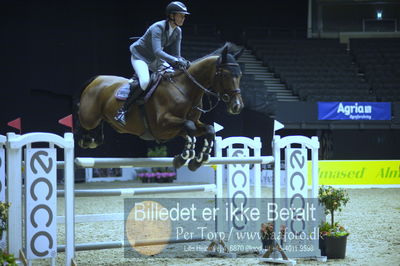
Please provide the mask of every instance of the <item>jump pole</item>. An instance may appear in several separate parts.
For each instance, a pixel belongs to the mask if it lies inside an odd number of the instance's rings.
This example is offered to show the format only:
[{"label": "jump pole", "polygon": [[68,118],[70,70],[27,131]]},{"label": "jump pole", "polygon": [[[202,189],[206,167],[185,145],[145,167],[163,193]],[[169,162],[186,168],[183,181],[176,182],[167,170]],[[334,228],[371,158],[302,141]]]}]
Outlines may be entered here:
[{"label": "jump pole", "polygon": [[[74,190],[75,197],[88,197],[111,196],[117,197],[121,196],[123,197],[125,196],[144,195],[156,193],[173,193],[196,192],[211,192],[216,193],[217,188],[215,184],[208,184],[204,185],[197,185],[177,186],[157,187],[135,188],[110,189],[101,189],[79,190]],[[56,192],[58,196],[64,196],[64,190],[60,190]]]},{"label": "jump pole", "polygon": [[[173,167],[173,158],[164,157],[154,158],[103,158],[81,157],[77,157],[75,160],[75,165],[79,167],[86,168],[112,168],[135,167]],[[209,166],[212,165],[239,164],[269,164],[274,162],[274,157],[272,156],[241,157],[224,157],[211,157],[209,161],[203,165]]]},{"label": "jump pole", "polygon": [[[75,250],[78,251],[99,250],[106,249],[110,249],[128,247],[150,246],[152,245],[175,244],[181,243],[196,242],[200,242],[208,240],[204,238],[192,238],[190,239],[162,239],[156,240],[136,241],[134,245],[127,241],[122,240],[120,241],[101,242],[89,243],[81,243],[75,245]],[[58,252],[65,252],[65,245],[60,245],[56,248]]]}]

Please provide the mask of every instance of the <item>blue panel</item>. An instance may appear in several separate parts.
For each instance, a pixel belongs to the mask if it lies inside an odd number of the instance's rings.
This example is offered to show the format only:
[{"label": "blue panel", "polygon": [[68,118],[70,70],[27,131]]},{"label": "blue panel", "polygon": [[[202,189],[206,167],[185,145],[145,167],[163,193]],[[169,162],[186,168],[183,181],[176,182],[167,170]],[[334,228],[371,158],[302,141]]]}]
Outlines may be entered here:
[{"label": "blue panel", "polygon": [[391,120],[391,102],[318,102],[318,119],[321,120]]}]

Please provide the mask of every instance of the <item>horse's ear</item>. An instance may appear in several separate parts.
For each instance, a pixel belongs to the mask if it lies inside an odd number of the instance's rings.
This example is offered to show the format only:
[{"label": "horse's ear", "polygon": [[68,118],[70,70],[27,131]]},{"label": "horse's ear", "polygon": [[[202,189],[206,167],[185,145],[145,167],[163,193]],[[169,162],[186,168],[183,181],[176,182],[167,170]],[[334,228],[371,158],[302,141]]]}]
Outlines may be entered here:
[{"label": "horse's ear", "polygon": [[228,48],[229,50],[228,46],[225,46],[221,54],[221,63],[225,63],[227,60]]},{"label": "horse's ear", "polygon": [[238,50],[238,52],[234,54],[234,57],[237,61],[238,59],[243,53],[245,49],[243,47],[242,50],[241,48],[239,52]]}]

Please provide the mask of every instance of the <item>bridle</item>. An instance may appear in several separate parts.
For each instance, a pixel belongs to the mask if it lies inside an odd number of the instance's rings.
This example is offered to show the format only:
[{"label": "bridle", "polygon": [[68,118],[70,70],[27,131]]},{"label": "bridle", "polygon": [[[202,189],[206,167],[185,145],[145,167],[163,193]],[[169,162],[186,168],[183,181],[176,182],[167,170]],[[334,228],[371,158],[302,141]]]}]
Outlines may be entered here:
[{"label": "bridle", "polygon": [[[223,93],[215,92],[206,88],[195,79],[187,70],[188,69],[183,69],[183,71],[188,78],[196,85],[207,95],[208,99],[209,107],[208,109],[204,109],[200,107],[201,103],[193,108],[203,113],[207,113],[215,109],[219,102],[221,100],[225,102],[230,102],[231,98],[241,93],[240,87],[231,91],[231,96],[227,93]],[[240,67],[238,63],[221,63],[217,62],[216,72],[214,79],[212,83],[214,84],[219,81],[220,86],[222,86],[224,75],[225,77],[224,71],[224,67],[231,66]],[[211,101],[211,96],[217,99],[213,104],[212,99]]]},{"label": "bridle", "polygon": [[[216,73],[215,77],[220,77],[219,82],[220,80],[221,86],[224,76],[226,76],[223,71],[225,66],[231,66],[235,67],[240,68],[239,64],[237,63],[225,63],[221,64],[222,63],[218,64]],[[226,93],[222,94],[222,96],[221,97],[224,102],[229,102],[231,99],[231,97],[241,93],[241,92],[240,88],[237,88],[230,91],[232,96],[230,96],[230,95]],[[231,72],[230,75],[232,75]]]}]

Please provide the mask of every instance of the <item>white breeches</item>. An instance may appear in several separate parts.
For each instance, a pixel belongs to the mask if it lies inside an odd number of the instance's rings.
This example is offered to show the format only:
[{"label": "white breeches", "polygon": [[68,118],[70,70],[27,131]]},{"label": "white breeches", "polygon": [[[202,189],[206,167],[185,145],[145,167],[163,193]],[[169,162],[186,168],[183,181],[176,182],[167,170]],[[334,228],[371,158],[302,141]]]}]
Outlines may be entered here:
[{"label": "white breeches", "polygon": [[142,60],[135,59],[131,58],[131,62],[134,70],[138,77],[140,86],[142,90],[144,90],[148,87],[150,80],[149,69],[147,64]]}]

